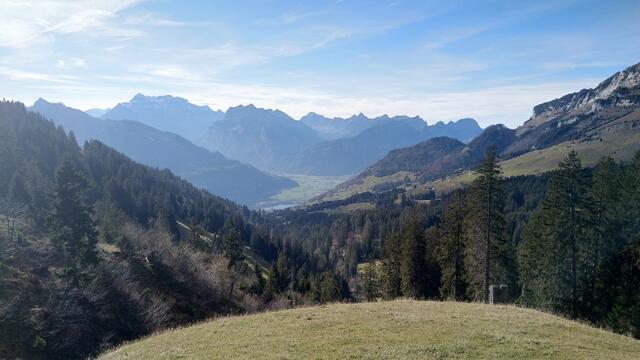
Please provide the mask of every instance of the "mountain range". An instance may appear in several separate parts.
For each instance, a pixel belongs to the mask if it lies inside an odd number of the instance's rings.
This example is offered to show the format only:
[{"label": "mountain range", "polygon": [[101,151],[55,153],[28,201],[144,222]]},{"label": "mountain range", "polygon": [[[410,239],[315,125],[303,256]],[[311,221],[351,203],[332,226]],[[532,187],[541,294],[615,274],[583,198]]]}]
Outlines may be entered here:
[{"label": "mountain range", "polygon": [[[517,166],[524,175],[533,171],[549,171],[557,164],[556,157],[564,152],[555,149],[562,144],[566,149],[578,147],[595,158],[608,155],[625,160],[625,156],[634,153],[627,148],[630,143],[637,147],[634,139],[640,134],[640,63],[613,75],[592,89],[584,89],[535,106],[531,118],[515,129],[509,129],[501,125],[490,126],[466,145],[453,139],[435,138],[407,147],[392,151],[354,178],[333,189],[319,199],[333,199],[351,195],[355,192],[369,191],[376,188],[387,189],[392,185],[405,187],[440,179],[472,169],[480,163],[488,146],[495,145],[501,160],[508,160],[510,166]],[[535,152],[537,156],[530,156]]]},{"label": "mountain range", "polygon": [[[271,196],[281,190],[296,185],[292,180],[267,174],[261,171],[322,176],[360,174],[328,193],[334,195],[365,183],[380,185],[388,177],[393,182],[408,178],[400,174],[411,174],[409,182],[432,181],[471,169],[479,163],[488,146],[494,143],[503,161],[568,142],[579,143],[600,140],[613,133],[637,129],[640,116],[640,63],[613,75],[592,89],[584,89],[535,106],[532,117],[515,130],[497,124],[482,130],[475,120],[466,118],[454,122],[429,124],[420,117],[386,115],[370,118],[361,113],[347,118],[328,118],[316,113],[310,113],[297,120],[279,110],[262,109],[252,105],[243,105],[229,108],[226,112],[212,110],[208,107],[194,105],[183,99],[171,96],[150,97],[139,94],[129,101],[106,110],[92,109],[93,114],[104,112],[99,119],[77,111],[59,116],[46,101],[37,101],[34,108],[75,133],[79,141],[96,137],[144,164],[168,168],[187,179],[216,193],[244,203]],[[137,145],[141,141],[148,142],[143,146]],[[208,149],[199,148],[194,142]]]},{"label": "mountain range", "polygon": [[112,120],[95,118],[79,110],[67,107],[60,103],[51,103],[39,98],[30,109],[41,114],[66,130],[72,131],[80,144],[91,139],[99,140],[130,157],[139,163],[160,168],[166,168],[197,186],[204,188],[220,196],[245,204],[251,204],[268,197],[282,190],[297,185],[289,179],[264,173],[256,168],[228,158],[217,152],[212,152],[193,144],[185,138],[170,132],[160,130],[140,122],[128,120]]},{"label": "mountain range", "polygon": [[359,134],[352,137],[321,142],[306,149],[295,158],[291,165],[291,171],[317,175],[340,175],[357,173],[384,156],[391,150],[412,145],[437,136],[450,136],[461,141],[467,141],[483,131],[474,119],[464,119],[446,124],[440,122],[430,127],[421,117],[384,117],[371,120],[379,124],[370,127]]},{"label": "mountain range", "polygon": [[287,169],[287,165],[295,155],[310,145],[321,141],[320,136],[312,129],[300,122],[295,120],[280,110],[271,110],[258,108],[253,105],[231,107],[227,110],[222,120],[214,123],[210,126],[206,135],[201,141],[203,145],[211,150],[218,151],[230,157],[253,165],[261,169],[281,171]]},{"label": "mountain range", "polygon": [[464,119],[446,124],[441,122],[429,126],[422,118],[403,116],[369,118],[361,114],[346,119],[336,118],[330,119],[314,113],[307,114],[298,122],[282,111],[262,109],[249,105],[233,107],[228,110],[222,120],[212,124],[201,143],[208,148],[222,153],[230,157],[269,171],[324,176],[349,175],[359,172],[375,161],[381,158],[389,151],[396,148],[411,145],[435,136],[450,136],[466,142],[482,131],[474,119]]},{"label": "mountain range", "polygon": [[137,94],[130,101],[120,103],[109,109],[89,109],[86,113],[104,120],[126,120],[139,122],[157,129],[174,133],[196,144],[235,160],[250,164],[264,171],[323,176],[342,176],[357,173],[381,158],[392,149],[413,145],[423,140],[438,136],[450,136],[466,143],[482,131],[474,119],[466,119],[447,123],[439,122],[429,126],[421,117],[395,116],[386,115],[370,118],[361,113],[347,118],[328,118],[316,113],[309,113],[297,121],[282,111],[259,108],[251,104],[232,107],[225,111],[214,111],[208,107],[191,104],[185,99],[168,95],[160,96],[149,96]]}]

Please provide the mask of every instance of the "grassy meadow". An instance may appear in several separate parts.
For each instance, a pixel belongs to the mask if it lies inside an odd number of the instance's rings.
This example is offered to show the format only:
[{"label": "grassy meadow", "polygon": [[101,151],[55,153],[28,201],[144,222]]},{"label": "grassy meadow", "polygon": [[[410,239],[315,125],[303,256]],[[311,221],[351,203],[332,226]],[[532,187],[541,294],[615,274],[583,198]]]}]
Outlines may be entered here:
[{"label": "grassy meadow", "polygon": [[464,303],[399,300],[395,301],[352,304],[334,304],[251,315],[220,318],[196,325],[164,332],[113,350],[99,358],[104,360],[121,359],[342,359],[617,359],[638,359],[640,355],[640,341],[538,311],[514,307]]}]

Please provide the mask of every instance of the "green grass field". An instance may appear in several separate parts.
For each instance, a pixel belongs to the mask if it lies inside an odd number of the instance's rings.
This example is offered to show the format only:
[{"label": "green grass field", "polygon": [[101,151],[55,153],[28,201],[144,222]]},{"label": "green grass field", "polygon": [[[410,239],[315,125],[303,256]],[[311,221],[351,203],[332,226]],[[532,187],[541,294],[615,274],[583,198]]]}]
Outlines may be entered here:
[{"label": "green grass field", "polygon": [[403,301],[350,304],[336,304],[243,316],[227,317],[189,327],[172,330],[123,346],[103,355],[100,359],[346,359],[617,359],[640,359],[640,341],[541,312],[509,306],[498,306],[470,303]]}]

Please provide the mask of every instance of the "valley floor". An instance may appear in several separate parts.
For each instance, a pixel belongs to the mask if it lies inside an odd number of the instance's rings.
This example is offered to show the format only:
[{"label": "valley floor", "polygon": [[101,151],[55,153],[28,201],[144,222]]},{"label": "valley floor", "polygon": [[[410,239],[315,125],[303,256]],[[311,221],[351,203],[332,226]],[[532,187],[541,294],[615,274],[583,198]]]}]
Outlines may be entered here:
[{"label": "valley floor", "polygon": [[398,301],[352,304],[336,304],[243,316],[222,318],[190,327],[168,331],[122,347],[103,355],[101,359],[297,359],[533,359],[640,359],[640,341],[541,312],[509,306],[498,306],[468,303],[417,301]]},{"label": "valley floor", "polygon": [[268,199],[255,204],[254,207],[270,210],[276,210],[302,204],[309,200],[326,192],[349,179],[354,175],[332,176],[321,176],[298,174],[277,174],[291,179],[299,185],[286,189]]}]

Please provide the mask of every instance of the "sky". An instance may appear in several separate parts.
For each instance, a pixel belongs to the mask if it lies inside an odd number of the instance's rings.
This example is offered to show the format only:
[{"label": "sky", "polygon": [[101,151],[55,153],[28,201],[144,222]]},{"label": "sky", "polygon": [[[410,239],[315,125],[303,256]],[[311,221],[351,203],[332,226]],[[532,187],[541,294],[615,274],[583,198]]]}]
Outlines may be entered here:
[{"label": "sky", "polygon": [[610,75],[640,61],[640,1],[424,1],[359,1],[343,0],[321,1],[170,1],[166,0],[34,1],[0,0],[0,97],[32,104],[39,97],[84,110],[91,108],[105,108],[130,99],[136,94],[181,96],[194,103],[224,110],[231,106],[252,103],[259,107],[278,108],[297,118],[311,111],[328,116],[347,116],[361,112],[371,117],[386,114],[420,115],[429,123],[473,117],[484,126],[498,122],[514,128],[530,117],[533,106],[583,88],[593,87]]}]

